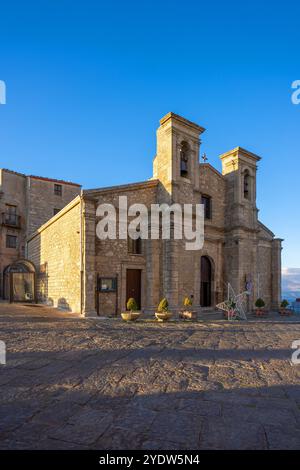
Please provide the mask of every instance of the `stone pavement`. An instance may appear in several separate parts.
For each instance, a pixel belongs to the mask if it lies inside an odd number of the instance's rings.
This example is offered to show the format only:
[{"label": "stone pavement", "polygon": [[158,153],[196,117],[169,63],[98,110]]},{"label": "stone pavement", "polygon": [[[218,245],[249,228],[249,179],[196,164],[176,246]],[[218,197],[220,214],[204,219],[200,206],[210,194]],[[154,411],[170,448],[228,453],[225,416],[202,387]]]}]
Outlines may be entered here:
[{"label": "stone pavement", "polygon": [[85,319],[44,307],[0,305],[0,339],[7,344],[7,365],[0,365],[0,449],[268,449],[300,449],[300,365],[291,366],[291,342],[300,338],[300,324],[294,316],[287,321],[256,321],[231,323],[213,320],[201,323],[124,323],[119,320],[101,320]]}]

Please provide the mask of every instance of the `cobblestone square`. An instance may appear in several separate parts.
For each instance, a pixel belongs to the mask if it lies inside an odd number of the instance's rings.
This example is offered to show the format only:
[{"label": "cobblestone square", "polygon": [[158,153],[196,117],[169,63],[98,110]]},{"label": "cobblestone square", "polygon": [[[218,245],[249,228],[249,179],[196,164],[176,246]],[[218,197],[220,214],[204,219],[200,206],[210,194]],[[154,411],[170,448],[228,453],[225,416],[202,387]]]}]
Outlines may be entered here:
[{"label": "cobblestone square", "polygon": [[284,322],[276,315],[269,321],[230,322],[215,320],[200,322],[174,322],[163,324],[149,322],[125,323],[118,319],[82,319],[75,315],[40,306],[9,305],[2,303],[0,307],[0,340],[5,341],[7,348],[7,365],[0,365],[1,404],[0,413],[0,449],[300,449],[300,365],[291,365],[292,342],[300,338],[300,323],[295,316]]}]

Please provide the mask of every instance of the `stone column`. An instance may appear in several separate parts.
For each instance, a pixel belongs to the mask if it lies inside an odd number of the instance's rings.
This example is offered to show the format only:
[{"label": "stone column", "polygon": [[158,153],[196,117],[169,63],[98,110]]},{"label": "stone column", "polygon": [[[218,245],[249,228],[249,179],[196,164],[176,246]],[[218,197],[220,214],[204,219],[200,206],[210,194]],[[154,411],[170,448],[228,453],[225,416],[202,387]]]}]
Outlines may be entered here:
[{"label": "stone column", "polygon": [[179,305],[178,298],[178,278],[179,280],[178,271],[178,240],[173,240],[171,236],[171,240],[162,240],[163,252],[163,269],[162,267],[163,275],[163,296],[167,298],[170,306],[170,310],[174,309],[177,310]]},{"label": "stone column", "polygon": [[146,269],[146,313],[154,313],[156,310],[160,300],[160,240],[153,240],[145,240]]}]

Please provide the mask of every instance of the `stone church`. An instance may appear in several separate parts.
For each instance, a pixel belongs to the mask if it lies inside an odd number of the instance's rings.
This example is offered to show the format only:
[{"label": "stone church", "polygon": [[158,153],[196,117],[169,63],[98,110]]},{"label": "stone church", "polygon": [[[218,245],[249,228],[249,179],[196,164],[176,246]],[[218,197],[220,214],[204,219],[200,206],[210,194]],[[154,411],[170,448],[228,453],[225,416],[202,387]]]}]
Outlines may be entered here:
[{"label": "stone church", "polygon": [[[134,297],[145,314],[154,312],[161,298],[167,297],[171,310],[176,312],[181,308],[184,296],[192,296],[195,310],[212,309],[226,298],[228,282],[238,294],[247,289],[251,291],[248,308],[252,309],[257,298],[263,298],[268,308],[277,308],[281,297],[281,239],[275,238],[273,233],[258,220],[258,210],[256,204],[256,172],[260,157],[242,148],[238,147],[221,155],[222,174],[208,163],[199,163],[200,137],[205,129],[173,113],[169,113],[161,119],[157,134],[157,151],[153,164],[153,177],[147,181],[106,188],[84,190],[48,221],[27,238],[26,257],[34,272],[35,286],[35,300],[89,316],[98,315],[117,315],[124,311],[128,297]],[[96,236],[96,207],[102,203],[109,203],[117,207],[120,194],[128,197],[128,204],[143,203],[149,208],[151,204],[164,203],[203,203],[205,215],[205,241],[201,251],[186,251],[183,240],[119,240],[99,240]]]}]

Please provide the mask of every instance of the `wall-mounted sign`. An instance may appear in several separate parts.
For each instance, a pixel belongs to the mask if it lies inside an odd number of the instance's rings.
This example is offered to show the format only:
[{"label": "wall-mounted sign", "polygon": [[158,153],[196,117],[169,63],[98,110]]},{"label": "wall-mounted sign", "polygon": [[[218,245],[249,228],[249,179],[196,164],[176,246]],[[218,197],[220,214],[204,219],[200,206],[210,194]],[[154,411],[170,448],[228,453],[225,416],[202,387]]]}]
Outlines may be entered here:
[{"label": "wall-mounted sign", "polygon": [[99,278],[98,279],[98,291],[103,292],[115,292],[117,287],[117,280],[116,278],[108,277],[101,277]]}]

